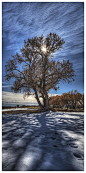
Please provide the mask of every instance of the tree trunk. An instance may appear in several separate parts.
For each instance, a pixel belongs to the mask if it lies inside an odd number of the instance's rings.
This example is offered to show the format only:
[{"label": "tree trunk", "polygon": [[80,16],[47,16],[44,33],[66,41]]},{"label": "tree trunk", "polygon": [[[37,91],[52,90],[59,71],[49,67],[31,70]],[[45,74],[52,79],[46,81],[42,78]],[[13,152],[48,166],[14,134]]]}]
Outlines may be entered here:
[{"label": "tree trunk", "polygon": [[36,88],[34,88],[35,93],[35,97],[41,109],[43,109],[43,106],[40,101],[37,93]]},{"label": "tree trunk", "polygon": [[68,104],[66,105],[67,107],[67,112],[68,110]]},{"label": "tree trunk", "polygon": [[45,104],[45,110],[49,110],[49,104],[48,95],[46,91],[45,92],[45,99],[46,97]]},{"label": "tree trunk", "polygon": [[47,98],[46,101],[45,110],[49,110],[49,103]]},{"label": "tree trunk", "polygon": [[44,95],[42,95],[43,101],[43,106],[45,110],[49,110],[49,102],[47,92],[44,97]]},{"label": "tree trunk", "polygon": [[44,95],[41,91],[43,102],[43,106],[45,109],[46,101],[46,100]]}]

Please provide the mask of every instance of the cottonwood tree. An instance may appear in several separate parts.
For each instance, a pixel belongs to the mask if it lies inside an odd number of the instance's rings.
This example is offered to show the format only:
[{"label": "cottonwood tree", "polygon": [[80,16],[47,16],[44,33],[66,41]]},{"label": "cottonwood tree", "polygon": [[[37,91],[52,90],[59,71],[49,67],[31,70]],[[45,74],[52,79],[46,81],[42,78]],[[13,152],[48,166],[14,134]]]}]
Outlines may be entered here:
[{"label": "cottonwood tree", "polygon": [[[24,47],[23,47],[20,49],[21,53],[20,55],[17,53],[10,59],[9,60],[5,66],[6,72],[6,76],[5,76],[8,81],[12,78],[14,78],[14,82],[12,87],[10,88],[15,92],[21,92],[22,87],[23,88],[24,96],[28,96],[32,93],[34,92],[35,96],[36,99],[40,107],[47,110],[49,109],[49,105],[48,94],[49,90],[52,89],[57,90],[61,81],[68,81],[68,83],[74,80],[74,75],[73,64],[68,61],[70,60],[65,61],[64,59],[63,62],[57,61],[57,62],[53,60],[54,53],[61,48],[62,48],[62,45],[66,42],[62,39],[57,34],[51,33],[46,37],[45,39],[43,35],[40,37],[35,37],[26,41],[24,41]],[[41,104],[40,97],[42,97],[43,101]]]},{"label": "cottonwood tree", "polygon": [[62,99],[63,105],[67,107],[67,111],[68,109],[71,105],[71,99],[69,93],[63,93],[62,95]]},{"label": "cottonwood tree", "polygon": [[60,108],[63,106],[62,97],[61,95],[55,95],[57,96],[52,96],[49,100],[49,105],[54,107],[53,108],[57,107]]},{"label": "cottonwood tree", "polygon": [[67,110],[68,108],[69,107],[75,109],[78,107],[76,106],[80,104],[81,107],[84,108],[84,94],[79,93],[77,90],[72,91],[74,90],[70,91],[67,93],[63,93],[62,96],[62,101],[65,106],[66,104]]},{"label": "cottonwood tree", "polygon": [[69,93],[71,100],[71,105],[75,110],[77,106],[77,104],[80,104],[83,109],[84,107],[84,94],[79,93],[77,90],[72,91],[74,90],[70,91]]}]

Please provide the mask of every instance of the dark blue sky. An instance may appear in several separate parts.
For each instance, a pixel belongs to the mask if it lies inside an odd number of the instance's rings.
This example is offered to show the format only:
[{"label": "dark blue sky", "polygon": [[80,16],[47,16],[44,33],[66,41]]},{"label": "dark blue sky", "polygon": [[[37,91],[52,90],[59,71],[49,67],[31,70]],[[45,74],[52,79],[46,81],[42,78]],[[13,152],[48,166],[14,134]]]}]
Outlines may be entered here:
[{"label": "dark blue sky", "polygon": [[2,5],[2,75],[3,87],[3,91],[10,91],[10,85],[12,84],[10,80],[10,82],[5,81],[4,74],[5,76],[5,65],[9,58],[11,58],[11,54],[15,55],[16,52],[20,52],[20,48],[24,45],[24,40],[26,40],[35,36],[41,36],[42,34],[46,37],[50,32],[58,34],[61,37],[65,40],[65,43],[62,50],[56,52],[54,59],[54,60],[58,61],[56,60],[62,61],[63,59],[68,60],[69,58],[70,62],[73,62],[73,67],[75,71],[76,77],[75,76],[75,81],[70,84],[66,83],[64,84],[60,84],[60,90],[57,90],[57,92],[52,91],[49,93],[53,93],[62,94],[62,93],[77,89],[80,93],[84,93],[84,3],[82,2],[50,2],[30,2],[25,2],[27,3],[19,2],[3,2]]}]

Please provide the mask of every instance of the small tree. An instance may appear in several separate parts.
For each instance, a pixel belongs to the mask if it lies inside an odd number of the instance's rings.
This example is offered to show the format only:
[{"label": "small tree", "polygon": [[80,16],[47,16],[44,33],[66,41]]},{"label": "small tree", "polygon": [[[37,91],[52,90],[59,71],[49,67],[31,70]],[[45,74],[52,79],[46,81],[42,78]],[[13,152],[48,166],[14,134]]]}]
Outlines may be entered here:
[{"label": "small tree", "polygon": [[76,109],[77,101],[78,101],[77,94],[78,93],[77,90],[72,91],[74,90],[70,91],[69,93],[71,101],[71,107],[74,109]]},{"label": "small tree", "polygon": [[79,101],[79,102],[81,105],[84,110],[84,94],[82,94],[78,93]]},{"label": "small tree", "polygon": [[75,109],[76,109],[78,102],[80,104],[83,109],[84,107],[84,94],[79,93],[77,90],[72,91],[74,90],[72,90],[70,93],[71,102],[71,106]]},{"label": "small tree", "polygon": [[[5,76],[8,81],[12,78],[14,78],[14,82],[12,87],[10,88],[15,92],[19,92],[23,87],[24,96],[27,96],[34,92],[36,100],[41,108],[48,110],[49,108],[48,93],[50,89],[52,89],[57,90],[59,86],[59,82],[62,81],[68,81],[68,83],[74,80],[74,75],[73,64],[68,61],[63,60],[63,62],[58,62],[60,61],[55,62],[52,58],[54,53],[61,48],[65,41],[58,36],[58,35],[50,33],[45,39],[43,35],[40,37],[35,37],[31,39],[28,39],[28,42],[24,41],[24,48],[23,46],[21,50],[20,48],[21,54],[20,56],[17,52],[16,55],[12,56],[12,59],[9,59],[9,60],[5,66],[6,70],[6,76]],[[42,97],[43,101],[43,103],[41,103],[39,97]],[[20,67],[19,69],[19,65],[22,65],[21,69]]]},{"label": "small tree", "polygon": [[63,93],[62,96],[62,101],[65,106],[66,104],[67,110],[68,108],[69,107],[75,109],[76,109],[76,108],[79,103],[81,107],[84,108],[84,94],[79,93],[77,90],[72,91],[74,90],[70,91],[67,93]]},{"label": "small tree", "polygon": [[50,98],[49,105],[52,105],[54,109],[55,107],[58,108],[56,107],[61,108],[63,106],[62,103],[62,96],[60,95],[55,95],[57,96],[53,96]]},{"label": "small tree", "polygon": [[70,105],[71,100],[69,92],[67,93],[63,93],[62,96],[62,101],[63,105],[67,107],[67,111],[68,109],[69,108],[71,104]]}]

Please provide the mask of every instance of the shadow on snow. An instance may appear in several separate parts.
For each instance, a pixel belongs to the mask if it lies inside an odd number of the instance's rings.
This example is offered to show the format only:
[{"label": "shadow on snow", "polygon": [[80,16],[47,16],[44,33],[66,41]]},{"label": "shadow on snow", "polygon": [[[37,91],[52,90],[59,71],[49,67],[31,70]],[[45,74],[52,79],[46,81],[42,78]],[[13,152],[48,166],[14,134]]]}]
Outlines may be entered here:
[{"label": "shadow on snow", "polygon": [[2,170],[5,171],[42,171],[40,170],[49,171],[77,171],[82,170],[82,172],[84,168],[83,163],[83,137],[84,129],[83,115],[76,114],[60,113],[54,113],[49,111],[45,113],[23,114],[11,115],[3,115],[2,120],[3,125],[2,128],[2,161],[3,161],[2,166]]}]

